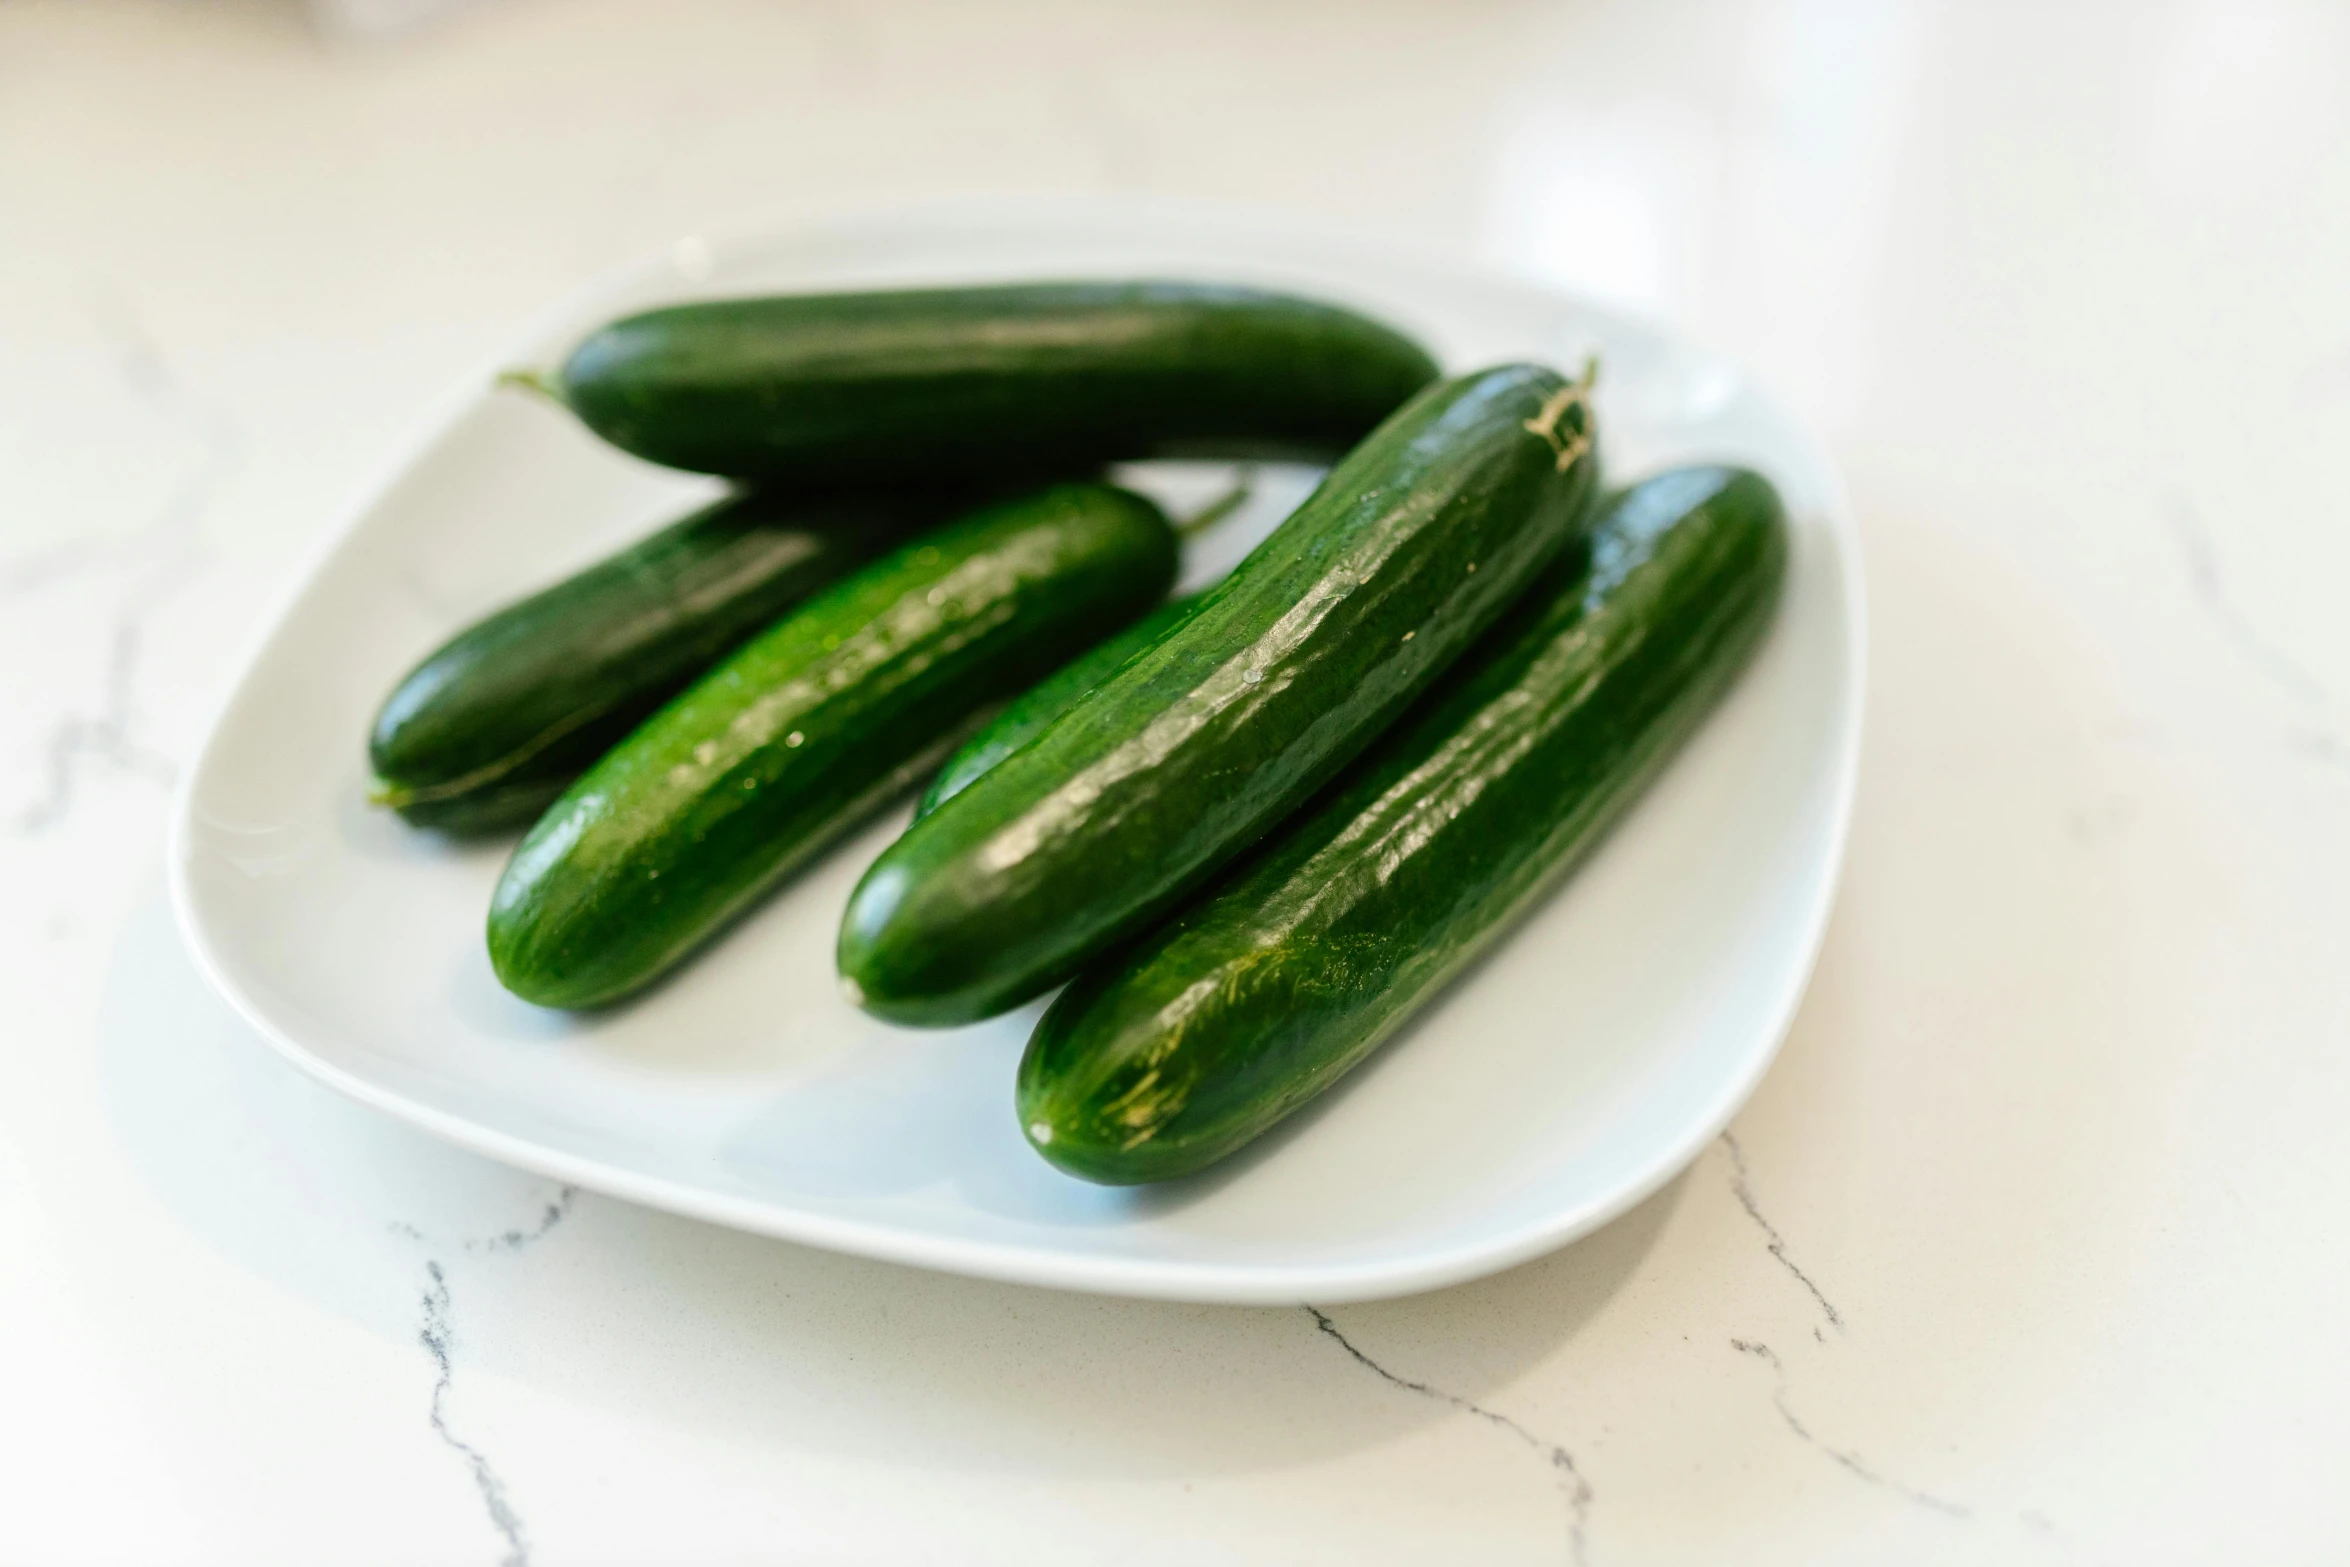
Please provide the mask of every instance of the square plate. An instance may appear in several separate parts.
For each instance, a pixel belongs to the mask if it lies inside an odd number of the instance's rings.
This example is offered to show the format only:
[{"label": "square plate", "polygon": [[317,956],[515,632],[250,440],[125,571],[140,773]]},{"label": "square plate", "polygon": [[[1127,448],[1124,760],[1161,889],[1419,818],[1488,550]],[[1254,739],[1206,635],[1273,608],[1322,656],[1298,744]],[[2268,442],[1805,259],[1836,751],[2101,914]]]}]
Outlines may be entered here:
[{"label": "square plate", "polygon": [[[1657,326],[1538,288],[1258,217],[1151,202],[995,201],[934,206],[677,242],[668,254],[593,285],[542,321],[507,362],[549,364],[585,331],[626,310],[694,296],[970,280],[1156,274],[1263,283],[1353,303],[1419,334],[1452,370],[1523,357],[1567,366],[1598,353],[1604,458],[1617,478],[1700,457],[1745,462],[1780,486],[1795,525],[1781,620],[1729,700],[1605,846],[1493,954],[1340,1088],[1245,1154],[1204,1175],[1151,1190],[1098,1189],[1056,1173],[1025,1147],[1010,1108],[1013,1068],[1038,1008],[956,1032],[905,1032],[867,1018],[839,998],[830,957],[844,899],[904,812],[842,844],[676,977],[633,1005],[585,1020],[539,1011],[501,991],[483,953],[483,914],[508,846],[454,846],[365,806],[364,740],[376,703],[414,661],[467,621],[677,514],[714,488],[606,450],[557,409],[481,382],[339,530],[263,641],[181,789],[170,858],[175,907],[200,964],[243,1014],[296,1065],[368,1104],[492,1157],[639,1202],[812,1245],[1036,1285],[1211,1302],[1335,1302],[1427,1289],[1510,1265],[1585,1234],[1665,1182],[1726,1123],[1773,1057],[1813,962],[1842,854],[1857,753],[1863,650],[1857,547],[1840,483],[1820,447],[1736,369]],[[1186,564],[1194,582],[1227,566],[1311,486],[1311,474],[1288,471]],[[1199,495],[1215,475],[1144,468],[1144,486]]]}]

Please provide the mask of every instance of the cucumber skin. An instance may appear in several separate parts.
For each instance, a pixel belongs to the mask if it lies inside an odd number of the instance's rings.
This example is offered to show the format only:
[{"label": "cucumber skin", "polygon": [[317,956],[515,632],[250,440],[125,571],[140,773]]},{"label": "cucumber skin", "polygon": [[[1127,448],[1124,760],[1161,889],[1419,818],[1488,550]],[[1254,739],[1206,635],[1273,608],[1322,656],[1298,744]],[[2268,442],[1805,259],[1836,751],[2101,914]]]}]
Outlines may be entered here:
[{"label": "cucumber skin", "polygon": [[772,297],[681,305],[616,321],[583,340],[563,366],[554,389],[596,434],[637,456],[676,468],[807,485],[842,485],[934,475],[1072,473],[1112,460],[1209,452],[1343,451],[1437,374],[1436,364],[1412,341],[1366,317],[1325,304],[1243,288],[1145,280]]},{"label": "cucumber skin", "polygon": [[1190,614],[1199,601],[1196,595],[1164,604],[1158,610],[1082,654],[1017,697],[966,742],[945,763],[914,808],[914,819],[920,820],[1044,732],[1054,722],[1144,649],[1153,645]]},{"label": "cucumber skin", "polygon": [[871,560],[915,528],[946,514],[946,502],[912,498],[807,504],[754,494],[726,498],[466,628],[421,661],[387,697],[372,726],[368,749],[379,800],[414,825],[459,833],[489,832],[529,824],[599,756],[733,647],[813,594]]},{"label": "cucumber skin", "polygon": [[1230,1154],[1319,1094],[1393,1033],[1576,862],[1625,811],[1744,667],[1775,612],[1787,560],[1784,514],[1768,483],[1740,469],[1679,469],[1638,485],[1612,507],[1595,538],[1589,569],[1556,571],[1398,730],[1260,854],[1127,953],[1088,972],[1059,997],[1034,1031],[1018,1075],[1017,1110],[1032,1146],[1065,1172],[1122,1185],[1184,1176]]},{"label": "cucumber skin", "polygon": [[737,651],[592,767],[530,831],[507,866],[492,900],[487,937],[493,967],[509,991],[543,1005],[578,1008],[608,1003],[653,981],[832,839],[927,772],[968,727],[970,717],[1159,603],[1177,571],[1177,540],[1162,513],[1143,497],[1102,485],[1066,485],[988,508],[914,542],[833,587]]},{"label": "cucumber skin", "polygon": [[[1576,391],[1550,370],[1518,364],[1432,386],[1381,426],[1174,631],[1130,662],[1045,733],[904,834],[876,860],[850,901],[839,944],[839,970],[870,1012],[895,1022],[938,1026],[977,1021],[1043,993],[1099,952],[1136,933],[1305,799],[1367,744],[1583,529],[1596,481],[1586,396],[1566,405],[1574,422],[1555,437],[1532,426]],[[1582,456],[1561,455],[1569,433],[1582,441]]]}]

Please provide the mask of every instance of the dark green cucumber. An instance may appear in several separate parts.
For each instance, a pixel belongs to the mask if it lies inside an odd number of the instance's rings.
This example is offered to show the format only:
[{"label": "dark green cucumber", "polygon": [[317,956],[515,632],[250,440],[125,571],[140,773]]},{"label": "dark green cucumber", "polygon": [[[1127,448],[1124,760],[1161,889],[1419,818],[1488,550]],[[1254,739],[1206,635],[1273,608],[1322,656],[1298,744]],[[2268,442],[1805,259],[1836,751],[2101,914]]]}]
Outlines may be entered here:
[{"label": "dark green cucumber", "polygon": [[630,453],[671,467],[808,486],[888,481],[931,475],[1072,473],[1112,460],[1216,452],[1344,450],[1438,373],[1425,351],[1384,325],[1327,304],[1237,287],[1139,280],[756,298],[682,305],[622,319],[584,339],[549,386],[592,430]]},{"label": "dark green cucumber", "polygon": [[494,894],[488,922],[489,954],[501,982],[526,1000],[574,1009],[612,1001],[652,981],[832,838],[934,767],[980,709],[1003,699],[1160,602],[1176,572],[1176,538],[1160,511],[1138,495],[1102,485],[1068,485],[988,508],[906,546],[822,594],[738,650],[594,765],[546,814],[517,849]]},{"label": "dark green cucumber", "polygon": [[1017,1109],[1032,1145],[1060,1168],[1095,1181],[1120,1184],[1180,1177],[1234,1152],[1322,1091],[1374,1049],[1490,943],[1622,814],[1744,665],[1773,615],[1785,569],[1786,533],[1778,497],[1753,473],[1718,468],[1675,470],[1635,487],[1608,510],[1585,566],[1570,562],[1542,584],[1411,715],[1310,810],[1204,896],[1125,953],[1078,978],[1038,1024],[1018,1074]]},{"label": "dark green cucumber", "polygon": [[733,647],[805,599],[879,555],[915,527],[946,515],[945,503],[914,498],[795,504],[751,494],[722,501],[470,626],[428,656],[391,693],[375,718],[368,748],[377,783],[373,798],[417,825],[467,833],[519,826],[532,821],[594,760]]},{"label": "dark green cucumber", "polygon": [[[1196,593],[1168,603],[1120,633],[1084,653],[1013,700],[948,759],[916,805],[912,816],[919,820],[1037,736],[1139,652],[1155,643],[1194,609],[1203,596]],[[1175,524],[1178,537],[1188,539],[1210,528],[1246,505],[1254,493],[1254,474],[1198,512]]]},{"label": "dark green cucumber", "polygon": [[1293,809],[1375,737],[1584,527],[1595,481],[1587,387],[1520,364],[1433,386],[1389,419],[1173,631],[1128,663],[1041,735],[910,829],[874,863],[849,904],[838,951],[844,982],[878,1016],[914,1024],[957,1024],[994,1014],[1044,992],[1104,948],[1136,932]]},{"label": "dark green cucumber", "polygon": [[949,757],[914,809],[915,820],[925,816],[1031,741],[1140,652],[1156,643],[1195,608],[1199,599],[1195,596],[1169,602],[1123,631],[1083,653],[1016,698]]}]

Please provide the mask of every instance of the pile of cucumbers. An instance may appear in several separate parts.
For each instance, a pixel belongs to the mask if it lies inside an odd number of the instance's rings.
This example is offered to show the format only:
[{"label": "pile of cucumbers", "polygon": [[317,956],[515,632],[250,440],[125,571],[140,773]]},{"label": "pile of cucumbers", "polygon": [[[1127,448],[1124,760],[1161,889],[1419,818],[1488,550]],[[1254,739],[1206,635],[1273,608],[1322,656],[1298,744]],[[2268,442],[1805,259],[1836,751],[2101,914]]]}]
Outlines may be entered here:
[{"label": "pile of cucumbers", "polygon": [[[1355,311],[1255,289],[1143,280],[778,297],[680,305],[609,324],[534,383],[608,441],[647,460],[736,480],[732,496],[465,630],[421,662],[385,700],[369,742],[378,799],[418,826],[468,834],[527,827],[492,896],[487,947],[499,980],[527,1002],[572,1009],[613,1004],[661,978],[844,832],[927,782],[910,827],[868,868],[843,914],[837,961],[845,994],[880,1019],[927,1027],[984,1020],[1055,990],[1018,1070],[1016,1106],[1028,1142],[1060,1169],[1105,1184],[1159,1181],[1196,1171],[1262,1134],[1362,1060],[1506,930],[1620,815],[1746,663],[1774,615],[1787,562],[1786,516],[1765,479],[1734,467],[1679,467],[1603,496],[1590,364],[1574,377],[1520,362],[1446,379],[1420,345]],[[1104,481],[1108,464],[1147,457],[1301,455],[1332,463],[1321,485],[1219,584],[1174,602],[1180,532],[1150,499]]]}]

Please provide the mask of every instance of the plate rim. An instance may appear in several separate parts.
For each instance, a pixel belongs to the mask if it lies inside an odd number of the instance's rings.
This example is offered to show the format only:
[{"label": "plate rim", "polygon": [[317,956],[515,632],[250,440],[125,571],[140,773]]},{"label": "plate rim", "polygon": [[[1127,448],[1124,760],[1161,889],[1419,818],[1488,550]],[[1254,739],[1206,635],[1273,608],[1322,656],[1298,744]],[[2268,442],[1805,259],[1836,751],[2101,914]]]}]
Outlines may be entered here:
[{"label": "plate rim", "polygon": [[[1866,580],[1858,529],[1843,476],[1826,444],[1747,367],[1655,314],[1599,300],[1459,251],[1263,206],[1154,195],[1009,193],[812,205],[690,230],[651,250],[594,273],[525,318],[478,370],[437,400],[379,464],[370,465],[275,596],[205,719],[204,738],[173,787],[165,852],[168,899],[183,942],[208,985],[285,1060],[313,1080],[435,1138],[540,1176],[705,1222],[846,1254],[1000,1282],[1108,1296],[1250,1306],[1346,1303],[1416,1294],[1506,1270],[1589,1235],[1648,1198],[1687,1168],[1723,1132],[1777,1058],[1814,974],[1848,851],[1865,715],[1868,641]],[[1818,509],[1843,591],[1843,659],[1823,870],[1801,913],[1803,962],[1792,966],[1771,1011],[1766,1043],[1717,1086],[1705,1110],[1605,1194],[1500,1233],[1396,1260],[1302,1264],[1216,1262],[1069,1252],[1039,1245],[917,1232],[880,1222],[794,1209],[544,1145],[429,1105],[323,1059],[278,1025],[233,979],[198,913],[192,878],[197,794],[240,699],[286,621],[387,491],[471,413],[487,379],[593,305],[673,268],[678,245],[695,238],[723,253],[731,245],[897,222],[939,225],[980,216],[1026,224],[1214,222],[1219,236],[1348,248],[1465,282],[1542,290],[1588,313],[1613,316],[1734,367],[1777,423],[1808,448],[1824,490]]]}]

